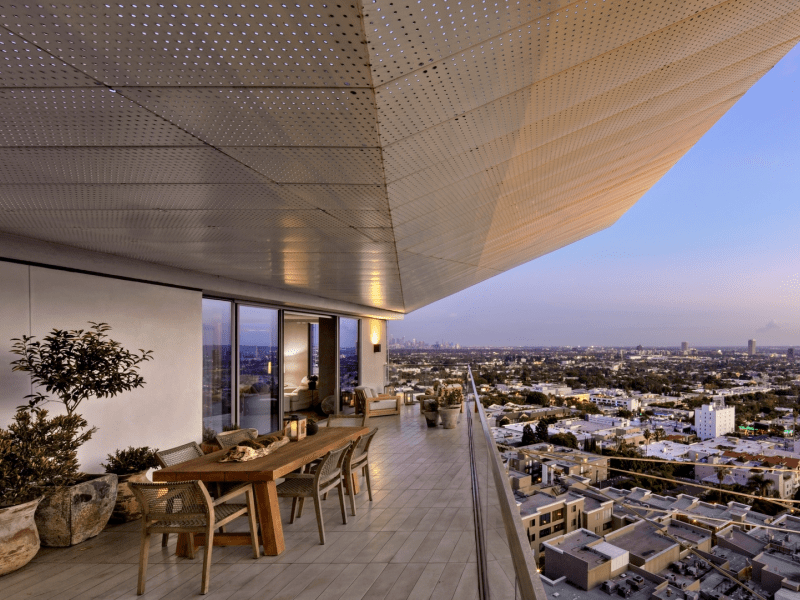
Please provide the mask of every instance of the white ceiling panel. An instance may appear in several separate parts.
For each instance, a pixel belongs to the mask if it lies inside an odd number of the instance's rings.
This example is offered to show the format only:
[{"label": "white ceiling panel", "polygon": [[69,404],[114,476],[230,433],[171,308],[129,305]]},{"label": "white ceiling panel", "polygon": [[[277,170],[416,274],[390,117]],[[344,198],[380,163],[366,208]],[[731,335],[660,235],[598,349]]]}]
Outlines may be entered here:
[{"label": "white ceiling panel", "polygon": [[362,185],[367,184],[380,185],[384,183],[381,152],[379,148],[337,148],[281,147],[272,148],[258,147],[222,147],[224,152],[279,183],[290,184],[349,184]]},{"label": "white ceiling panel", "polygon": [[96,81],[90,77],[55,57],[41,50],[23,38],[7,30],[0,29],[0,88],[7,87],[69,87],[98,85]]},{"label": "white ceiling panel", "polygon": [[204,88],[177,87],[173,88],[119,88],[122,94],[208,143],[217,146],[313,146],[373,148],[379,146],[373,92],[367,89],[325,88]]},{"label": "white ceiling panel", "polygon": [[79,88],[28,88],[0,89],[0,146],[202,146],[203,142],[118,94],[102,86]]},{"label": "white ceiling panel", "polygon": [[261,209],[309,209],[314,207],[298,196],[294,196],[275,184],[265,183],[251,184],[80,184],[0,185],[0,208],[7,211],[66,210],[199,210],[228,209],[234,210]]},{"label": "white ceiling panel", "polygon": [[96,147],[43,147],[39,148],[0,148],[0,180],[4,183],[169,183],[173,184],[216,183],[264,183],[267,179],[213,148],[203,147],[188,148]]},{"label": "white ceiling panel", "polygon": [[330,299],[406,313],[611,225],[647,191],[755,82],[800,40],[800,8],[796,0],[554,0],[495,3],[459,0],[375,1],[341,5],[315,2],[211,4],[135,4],[13,3],[0,0],[0,231],[114,255],[298,291]]},{"label": "white ceiling panel", "polygon": [[[90,76],[109,85],[158,86],[339,86],[369,87],[368,55],[358,10],[355,5],[332,5],[318,2],[210,4],[185,3],[147,4],[116,1],[112,4],[81,5],[60,2],[41,5],[32,3],[0,5],[0,24],[27,37],[48,52],[79,68]],[[131,54],[133,39],[136,55]]]}]

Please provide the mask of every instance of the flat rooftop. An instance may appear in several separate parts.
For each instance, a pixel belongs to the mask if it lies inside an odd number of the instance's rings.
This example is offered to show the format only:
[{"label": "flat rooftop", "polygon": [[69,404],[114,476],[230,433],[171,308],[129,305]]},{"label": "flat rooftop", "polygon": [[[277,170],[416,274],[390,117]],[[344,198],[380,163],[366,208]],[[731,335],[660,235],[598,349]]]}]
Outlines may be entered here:
[{"label": "flat rooftop", "polygon": [[[544,584],[544,589],[549,599],[560,600],[619,600],[620,597],[615,594],[611,596],[602,590],[600,586],[587,591],[581,589],[565,580],[553,586]],[[645,578],[642,588],[637,591],[633,591],[628,600],[649,600],[655,589],[655,585]],[[624,584],[627,578],[632,575],[628,571],[625,578],[617,577],[613,578],[613,581]]]},{"label": "flat rooftop", "polygon": [[614,536],[608,539],[609,543],[628,551],[633,554],[646,559],[674,545],[674,542],[656,533],[657,527],[645,521],[639,521],[632,526],[629,530],[618,536]]}]

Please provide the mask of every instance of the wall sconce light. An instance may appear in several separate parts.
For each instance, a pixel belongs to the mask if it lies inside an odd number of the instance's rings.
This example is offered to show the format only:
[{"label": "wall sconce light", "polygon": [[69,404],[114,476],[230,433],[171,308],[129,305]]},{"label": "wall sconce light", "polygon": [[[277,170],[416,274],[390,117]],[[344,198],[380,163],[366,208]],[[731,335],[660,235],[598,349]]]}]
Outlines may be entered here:
[{"label": "wall sconce light", "polygon": [[381,352],[381,345],[380,343],[376,343],[372,345],[375,353]]},{"label": "wall sconce light", "polygon": [[270,360],[268,363],[268,374],[272,375],[272,363]]}]

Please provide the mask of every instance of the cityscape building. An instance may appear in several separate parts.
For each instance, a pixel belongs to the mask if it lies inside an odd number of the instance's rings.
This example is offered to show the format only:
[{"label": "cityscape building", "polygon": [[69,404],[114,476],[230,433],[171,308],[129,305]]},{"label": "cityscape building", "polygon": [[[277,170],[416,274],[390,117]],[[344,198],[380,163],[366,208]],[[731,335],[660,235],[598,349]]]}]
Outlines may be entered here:
[{"label": "cityscape building", "polygon": [[681,351],[683,352],[687,352],[689,348],[689,346],[688,342],[684,342],[686,341],[682,342],[681,343]]},{"label": "cityscape building", "polygon": [[752,339],[748,340],[748,354],[751,355],[755,355],[756,353],[756,341],[755,339]]},{"label": "cityscape building", "polygon": [[724,401],[703,405],[695,410],[694,424],[697,436],[700,440],[705,440],[718,437],[727,433],[732,433],[735,429],[735,406],[725,407]]}]

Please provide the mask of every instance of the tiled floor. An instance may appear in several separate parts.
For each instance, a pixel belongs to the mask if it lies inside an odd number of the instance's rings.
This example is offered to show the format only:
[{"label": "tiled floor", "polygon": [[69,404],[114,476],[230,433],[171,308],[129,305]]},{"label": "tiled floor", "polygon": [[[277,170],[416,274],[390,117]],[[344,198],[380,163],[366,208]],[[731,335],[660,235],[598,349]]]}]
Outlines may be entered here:
[{"label": "tiled floor", "polygon": [[[371,425],[381,428],[371,447],[373,502],[369,502],[365,488],[357,497],[357,516],[342,524],[336,495],[329,496],[324,508],[327,543],[320,546],[313,507],[307,507],[300,521],[288,525],[289,504],[281,504],[287,550],[279,556],[253,559],[248,547],[215,547],[208,600],[336,600],[399,600],[404,599],[477,600],[477,577],[465,414],[456,430],[428,429],[416,406],[407,406],[402,415],[373,418]],[[25,598],[104,599],[136,598],[140,522],[111,527],[94,539],[68,549],[43,549],[27,567],[0,579],[0,597],[6,600]],[[174,557],[175,535],[167,549],[160,548],[160,535],[153,538],[145,599],[177,600],[199,596],[201,556],[192,560]]]}]

